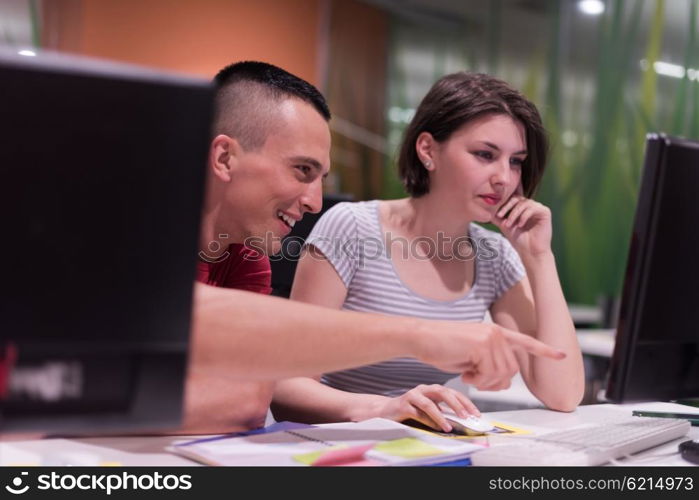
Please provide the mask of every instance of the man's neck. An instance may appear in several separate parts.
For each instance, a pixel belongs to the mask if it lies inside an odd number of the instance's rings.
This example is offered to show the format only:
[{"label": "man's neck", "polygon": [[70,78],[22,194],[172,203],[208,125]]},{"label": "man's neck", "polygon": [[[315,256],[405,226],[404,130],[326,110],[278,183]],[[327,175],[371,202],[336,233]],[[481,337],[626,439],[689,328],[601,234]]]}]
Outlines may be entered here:
[{"label": "man's neck", "polygon": [[218,221],[218,212],[215,208],[211,210],[206,210],[202,217],[200,235],[198,256],[202,261],[214,262],[223,257],[228,250],[229,245],[237,241],[236,236],[222,229],[222,225]]}]

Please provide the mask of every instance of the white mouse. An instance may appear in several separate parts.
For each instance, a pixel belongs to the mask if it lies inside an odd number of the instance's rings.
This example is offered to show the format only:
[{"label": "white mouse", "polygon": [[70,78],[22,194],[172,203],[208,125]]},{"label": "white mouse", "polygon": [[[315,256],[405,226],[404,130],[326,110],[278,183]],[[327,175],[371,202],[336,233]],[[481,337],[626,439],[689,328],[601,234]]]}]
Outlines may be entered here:
[{"label": "white mouse", "polygon": [[452,414],[444,414],[445,417],[452,426],[454,432],[468,435],[485,433],[494,429],[494,426],[489,422],[481,418],[472,415],[466,418],[462,418]]}]

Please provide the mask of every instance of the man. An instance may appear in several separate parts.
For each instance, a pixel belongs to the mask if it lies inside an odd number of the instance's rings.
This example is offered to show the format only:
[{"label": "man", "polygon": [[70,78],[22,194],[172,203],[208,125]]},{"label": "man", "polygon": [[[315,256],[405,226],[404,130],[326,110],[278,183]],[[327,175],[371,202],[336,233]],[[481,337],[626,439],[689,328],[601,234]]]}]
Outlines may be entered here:
[{"label": "man", "polygon": [[[330,119],[330,113],[322,96],[312,85],[280,69],[263,63],[245,62],[232,65],[220,71],[215,79],[217,90],[214,136],[211,144],[206,198],[202,224],[198,271],[198,281],[216,286],[269,293],[271,276],[269,260],[240,243],[251,237],[265,237],[264,248],[266,254],[278,253],[281,240],[306,211],[317,212],[321,209],[322,186],[319,181],[329,168],[330,136],[326,121]],[[251,382],[231,381],[194,372],[197,388],[188,392],[187,403],[198,409],[196,419],[190,414],[188,425],[222,426],[225,431],[231,421],[250,427],[263,425],[273,390],[273,381]],[[273,305],[267,314],[274,315]]]},{"label": "man", "polygon": [[[322,206],[322,182],[330,167],[329,111],[322,95],[310,84],[274,66],[257,62],[243,62],[226,67],[217,76],[216,116],[208,161],[208,178],[199,254],[206,266],[200,266],[199,280],[216,286],[196,284],[191,357],[186,393],[184,432],[229,432],[261,426],[271,399],[274,379],[332,371],[401,356],[411,356],[449,371],[463,373],[463,381],[479,387],[499,384],[504,388],[518,369],[512,350],[517,349],[559,360],[566,354],[522,334],[490,324],[465,324],[362,314],[333,310],[223,287],[226,283],[242,282],[234,276],[213,276],[248,272],[237,265],[226,264],[227,258],[241,261],[242,243],[254,237],[268,255],[280,250],[280,241],[306,212],[317,213]],[[257,260],[252,275],[264,274],[264,264]]]}]

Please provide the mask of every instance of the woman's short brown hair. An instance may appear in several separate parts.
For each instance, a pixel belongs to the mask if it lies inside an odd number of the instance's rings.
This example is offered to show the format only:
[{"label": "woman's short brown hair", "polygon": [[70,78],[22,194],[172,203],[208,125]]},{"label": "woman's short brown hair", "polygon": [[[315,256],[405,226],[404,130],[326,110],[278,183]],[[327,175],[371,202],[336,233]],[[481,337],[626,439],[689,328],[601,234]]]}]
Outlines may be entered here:
[{"label": "woman's short brown hair", "polygon": [[421,132],[429,132],[437,142],[445,142],[459,128],[470,121],[488,114],[506,115],[521,123],[525,129],[528,154],[522,166],[522,184],[525,197],[531,197],[540,181],[544,171],[548,147],[547,135],[537,108],[519,92],[503,81],[486,74],[461,72],[444,76],[433,85],[418,107],[414,117],[405,132],[398,160],[399,174],[408,193],[416,198],[429,192],[430,182],[428,172],[418,157],[416,150],[416,141]]}]

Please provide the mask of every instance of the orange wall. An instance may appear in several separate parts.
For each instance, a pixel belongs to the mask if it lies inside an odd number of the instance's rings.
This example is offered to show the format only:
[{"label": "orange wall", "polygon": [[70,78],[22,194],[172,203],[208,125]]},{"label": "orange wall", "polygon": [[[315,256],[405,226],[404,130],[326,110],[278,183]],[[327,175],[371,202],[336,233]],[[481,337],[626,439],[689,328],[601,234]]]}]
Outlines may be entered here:
[{"label": "orange wall", "polygon": [[95,56],[212,77],[220,68],[232,62],[247,59],[261,60],[275,64],[313,83],[319,83],[317,71],[319,20],[322,0],[74,0],[63,3],[74,11],[55,12],[56,7],[62,3],[50,0],[43,4],[48,11],[44,21],[55,25],[45,27],[55,48]]}]

